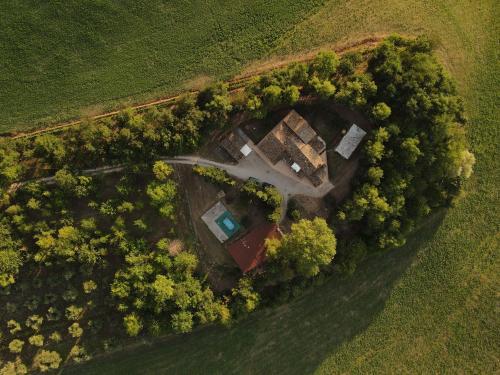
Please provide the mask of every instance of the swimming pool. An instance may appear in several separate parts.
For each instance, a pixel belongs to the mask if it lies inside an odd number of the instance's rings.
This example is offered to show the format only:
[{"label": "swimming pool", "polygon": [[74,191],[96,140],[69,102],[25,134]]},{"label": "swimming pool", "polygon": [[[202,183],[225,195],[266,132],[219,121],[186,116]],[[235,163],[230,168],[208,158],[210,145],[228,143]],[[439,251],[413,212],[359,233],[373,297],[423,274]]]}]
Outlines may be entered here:
[{"label": "swimming pool", "polygon": [[230,211],[225,211],[223,214],[218,217],[215,221],[220,228],[229,238],[233,236],[240,228],[240,226],[236,220],[233,216]]}]

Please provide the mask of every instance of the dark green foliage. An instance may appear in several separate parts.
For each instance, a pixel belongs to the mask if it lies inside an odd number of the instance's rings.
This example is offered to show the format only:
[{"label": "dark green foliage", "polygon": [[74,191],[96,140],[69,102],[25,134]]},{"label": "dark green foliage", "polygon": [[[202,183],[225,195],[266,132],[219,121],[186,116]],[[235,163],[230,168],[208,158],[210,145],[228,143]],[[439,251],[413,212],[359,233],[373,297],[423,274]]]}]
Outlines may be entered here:
[{"label": "dark green foliage", "polygon": [[460,99],[456,95],[454,86],[430,52],[430,44],[422,38],[414,41],[392,37],[377,47],[369,64],[369,70],[378,89],[372,100],[377,103],[373,108],[373,116],[381,121],[391,115],[391,124],[374,130],[365,146],[364,164],[367,172],[360,175],[359,184],[352,197],[344,206],[338,217],[353,223],[359,222],[363,236],[372,248],[385,249],[404,245],[407,233],[413,229],[416,223],[436,208],[449,204],[457,194],[463,179],[470,175],[474,158],[466,148],[461,122],[464,118]]},{"label": "dark green foliage", "polygon": [[205,112],[205,118],[204,120],[207,126],[212,127],[225,127],[228,123],[229,119],[229,115],[232,110],[232,105],[228,95],[228,86],[224,83],[218,83],[203,90],[198,94],[197,101],[197,106]]}]

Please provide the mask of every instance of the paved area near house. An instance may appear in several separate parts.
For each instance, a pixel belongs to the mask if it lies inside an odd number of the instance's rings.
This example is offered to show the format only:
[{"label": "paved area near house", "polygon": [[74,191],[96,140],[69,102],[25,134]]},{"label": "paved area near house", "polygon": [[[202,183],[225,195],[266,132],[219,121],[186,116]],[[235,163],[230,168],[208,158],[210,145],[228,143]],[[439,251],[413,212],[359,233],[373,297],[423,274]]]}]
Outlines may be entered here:
[{"label": "paved area near house", "polygon": [[205,223],[220,242],[226,241],[229,238],[219,226],[215,220],[220,217],[223,213],[227,211],[226,207],[219,201],[205,213],[200,217]]}]

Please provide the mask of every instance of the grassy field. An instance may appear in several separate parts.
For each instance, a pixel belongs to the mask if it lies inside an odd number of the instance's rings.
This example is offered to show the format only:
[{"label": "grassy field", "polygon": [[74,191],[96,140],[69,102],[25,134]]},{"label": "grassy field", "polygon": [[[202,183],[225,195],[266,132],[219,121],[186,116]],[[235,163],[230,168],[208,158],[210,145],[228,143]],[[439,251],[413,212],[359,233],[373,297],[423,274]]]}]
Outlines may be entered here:
[{"label": "grassy field", "polygon": [[[232,5],[228,8],[217,2],[206,7],[220,9],[213,17],[189,20],[187,12],[181,21],[170,15],[169,20],[175,30],[177,23],[200,22],[232,29],[232,34],[216,34],[222,37],[202,50],[204,39],[164,39],[163,50],[174,56],[183,47],[183,54],[164,62],[172,69],[179,68],[179,80],[170,72],[170,83],[203,74],[222,74],[225,63],[229,72],[262,54],[299,53],[318,46],[343,42],[363,36],[397,31],[406,34],[427,33],[438,43],[437,55],[456,79],[470,119],[469,138],[477,160],[474,175],[455,208],[437,214],[418,231],[406,247],[384,255],[373,256],[361,266],[352,279],[333,279],[284,307],[257,312],[231,329],[212,327],[188,335],[166,339],[104,358],[97,359],[83,366],[66,369],[65,374],[325,373],[498,373],[500,352],[498,302],[499,276],[499,139],[500,138],[498,28],[499,11],[493,0],[453,1],[365,0],[342,2],[329,0],[319,8],[302,5],[309,2],[280,2],[283,6],[276,16],[280,22],[260,20],[256,15],[253,21],[241,16],[248,23],[243,24]],[[148,78],[150,61],[132,52],[143,50],[135,39],[135,50],[124,42],[121,52],[118,48],[113,56],[105,55],[93,62],[94,55],[85,61],[87,70],[78,82],[87,82],[84,77],[106,77],[107,65],[122,55],[125,72],[117,70],[115,78],[132,71],[134,65],[145,71],[142,80],[126,80],[117,84],[116,79],[86,83],[92,87],[86,91],[85,87],[74,88],[69,74],[65,87],[75,94],[74,104],[89,105],[99,101],[99,95],[109,103],[116,91],[129,94],[150,89],[169,75]],[[48,107],[37,101],[17,110],[1,108],[5,125],[50,115],[67,106],[68,92],[57,93],[58,100]],[[251,48],[242,44],[255,39],[243,28],[267,25],[258,40],[270,45]],[[144,19],[133,19],[146,46],[152,38],[144,28],[155,28],[154,21],[146,26],[140,24]],[[249,12],[266,15],[273,12],[258,1],[247,6]],[[12,95],[21,91],[4,76]],[[122,38],[108,25],[107,33],[110,39]],[[245,35],[228,43],[222,35]],[[180,62],[196,61],[199,71]],[[15,17],[23,18],[21,9]],[[36,98],[47,103],[53,100]]]},{"label": "grassy field", "polygon": [[262,57],[278,44],[279,38],[303,17],[308,15],[323,1],[317,0],[289,0],[277,2],[270,6],[265,0],[223,2],[212,0],[190,2],[178,0],[169,1],[153,0],[102,0],[90,5],[88,1],[74,0],[59,2],[44,2],[7,0],[0,3],[0,131],[30,128],[44,123],[60,121],[76,116],[84,116],[102,112],[118,105],[142,101],[182,90],[183,86],[195,87],[214,77],[228,77],[234,74],[249,60]]}]

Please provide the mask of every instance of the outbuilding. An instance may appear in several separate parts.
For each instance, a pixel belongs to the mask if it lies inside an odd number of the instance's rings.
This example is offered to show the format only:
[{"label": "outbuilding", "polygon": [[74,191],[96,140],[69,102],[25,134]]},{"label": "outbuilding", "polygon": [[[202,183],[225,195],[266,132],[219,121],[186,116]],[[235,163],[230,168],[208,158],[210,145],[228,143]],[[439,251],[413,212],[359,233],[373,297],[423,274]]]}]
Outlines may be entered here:
[{"label": "outbuilding", "polygon": [[354,123],[350,128],[348,132],[344,135],[340,142],[334,150],[341,155],[344,159],[349,159],[361,142],[366,134],[366,131],[361,128]]}]

